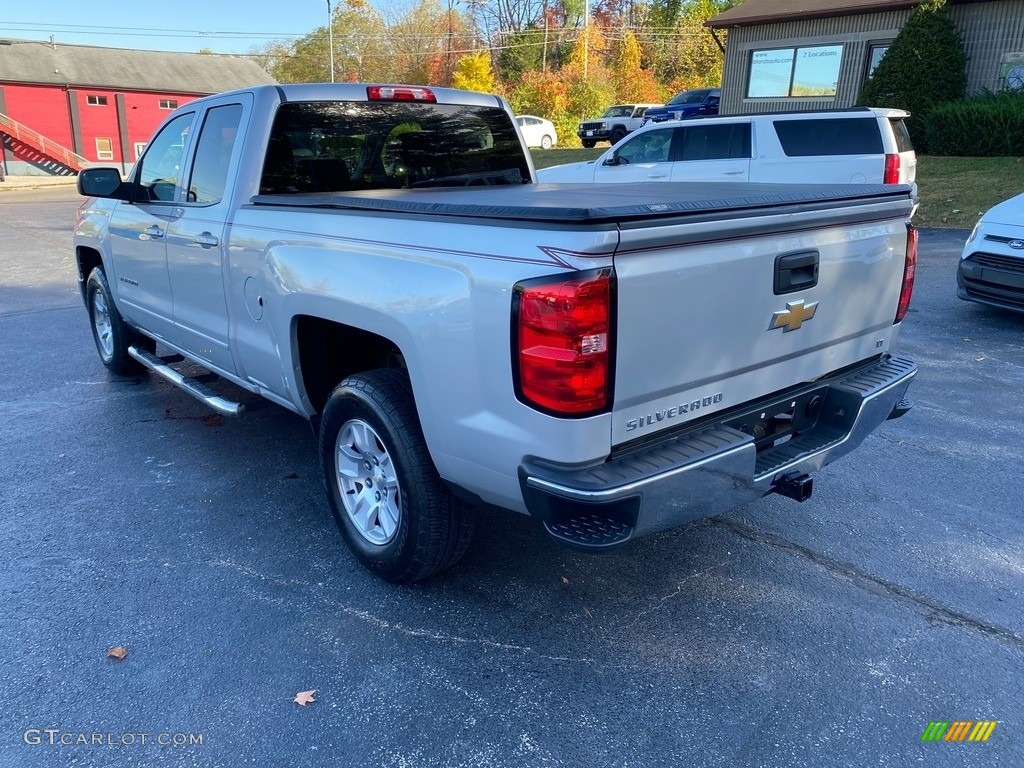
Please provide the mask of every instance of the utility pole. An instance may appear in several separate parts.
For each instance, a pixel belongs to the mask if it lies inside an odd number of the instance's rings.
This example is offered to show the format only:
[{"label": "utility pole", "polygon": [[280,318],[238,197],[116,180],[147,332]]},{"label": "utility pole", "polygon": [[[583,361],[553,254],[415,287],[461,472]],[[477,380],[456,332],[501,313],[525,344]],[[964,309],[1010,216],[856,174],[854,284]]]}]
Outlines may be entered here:
[{"label": "utility pole", "polygon": [[333,40],[333,21],[331,5],[331,0],[327,0],[328,14],[329,49],[330,71],[330,79],[331,83],[335,83],[334,51]]},{"label": "utility pole", "polygon": [[584,7],[584,52],[583,73],[585,79],[588,74],[589,46],[589,0],[585,0]]}]

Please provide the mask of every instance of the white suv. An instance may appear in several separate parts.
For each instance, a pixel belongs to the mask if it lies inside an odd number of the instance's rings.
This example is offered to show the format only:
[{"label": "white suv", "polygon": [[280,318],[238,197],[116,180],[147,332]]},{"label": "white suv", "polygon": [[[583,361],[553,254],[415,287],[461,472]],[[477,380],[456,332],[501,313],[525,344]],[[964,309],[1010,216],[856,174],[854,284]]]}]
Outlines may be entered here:
[{"label": "white suv", "polygon": [[577,134],[584,148],[593,148],[598,141],[608,141],[612,144],[619,142],[624,136],[643,126],[645,111],[650,108],[663,106],[659,104],[620,104],[608,108],[600,118],[584,120],[579,123]]},{"label": "white suv", "polygon": [[910,115],[903,110],[857,107],[848,109],[735,116],[719,116],[649,124],[631,134],[594,161],[556,166],[538,171],[538,179],[543,182],[734,181],[789,183],[895,183],[915,185],[916,156],[903,120]]}]

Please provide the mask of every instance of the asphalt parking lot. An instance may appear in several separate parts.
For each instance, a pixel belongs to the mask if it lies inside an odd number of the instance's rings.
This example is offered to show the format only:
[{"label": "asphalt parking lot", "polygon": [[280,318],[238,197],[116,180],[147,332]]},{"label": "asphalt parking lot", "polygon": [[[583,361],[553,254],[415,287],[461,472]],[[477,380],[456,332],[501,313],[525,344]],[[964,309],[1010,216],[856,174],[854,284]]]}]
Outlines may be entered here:
[{"label": "asphalt parking lot", "polygon": [[[459,567],[425,584],[402,589],[377,581],[348,556],[324,500],[311,432],[301,419],[271,404],[236,422],[216,418],[188,396],[148,376],[112,379],[98,361],[75,281],[70,231],[78,201],[68,189],[0,193],[0,596],[0,766],[766,766],[1024,766],[1024,706],[1020,694],[1024,656],[1024,535],[1021,531],[1021,469],[1024,464],[1024,318],[958,301],[953,277],[964,231],[923,231],[915,295],[899,349],[920,365],[912,413],[879,429],[858,451],[820,472],[808,503],[768,497],[725,516],[660,535],[599,558],[559,549],[524,517],[483,512],[473,548]],[[987,743],[921,743],[922,731],[933,721],[999,721]],[[316,703],[300,708],[292,698],[315,689]],[[129,650],[124,661],[106,657],[117,644]]]}]

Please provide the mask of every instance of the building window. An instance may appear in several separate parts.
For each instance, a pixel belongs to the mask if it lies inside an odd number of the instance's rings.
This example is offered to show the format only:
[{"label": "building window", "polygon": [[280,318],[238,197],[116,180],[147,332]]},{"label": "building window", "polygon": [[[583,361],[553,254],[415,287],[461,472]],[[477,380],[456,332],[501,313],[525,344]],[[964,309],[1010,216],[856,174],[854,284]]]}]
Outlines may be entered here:
[{"label": "building window", "polygon": [[871,78],[878,65],[884,56],[888,49],[889,43],[874,45],[870,46],[868,53],[867,74],[867,79]]},{"label": "building window", "polygon": [[135,159],[138,160],[142,155],[147,145],[146,142],[134,142],[134,149]]},{"label": "building window", "polygon": [[805,47],[752,51],[747,98],[792,98],[826,96],[835,96],[843,51],[843,45]]},{"label": "building window", "polygon": [[159,99],[159,108],[166,110],[172,110],[177,109],[178,105],[177,100],[163,99]]},{"label": "building window", "polygon": [[92,95],[87,95],[87,104],[95,106],[105,106],[108,104],[108,100],[106,96]]},{"label": "building window", "polygon": [[97,160],[112,160],[114,156],[113,153],[113,148],[112,139],[108,138],[97,137],[95,141],[96,143]]}]

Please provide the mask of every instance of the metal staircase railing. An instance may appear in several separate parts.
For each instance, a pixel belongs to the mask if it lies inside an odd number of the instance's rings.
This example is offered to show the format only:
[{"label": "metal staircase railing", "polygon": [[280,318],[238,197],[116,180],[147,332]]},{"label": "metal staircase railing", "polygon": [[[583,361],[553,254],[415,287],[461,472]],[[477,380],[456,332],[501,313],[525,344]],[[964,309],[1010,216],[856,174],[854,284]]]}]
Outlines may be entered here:
[{"label": "metal staircase railing", "polygon": [[4,114],[0,112],[0,133],[5,134],[39,152],[44,155],[77,172],[86,167],[90,161],[66,147],[42,135]]}]

